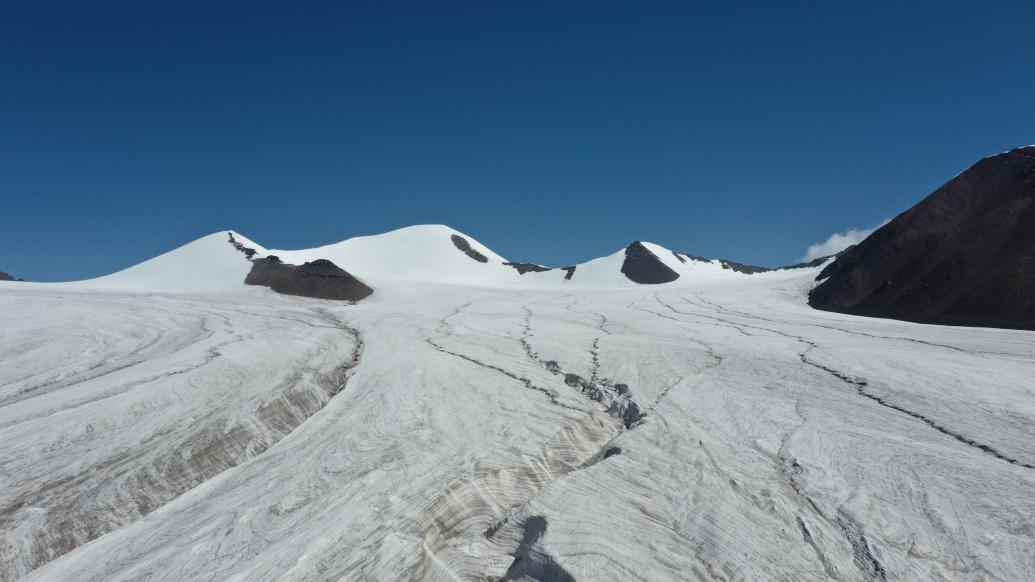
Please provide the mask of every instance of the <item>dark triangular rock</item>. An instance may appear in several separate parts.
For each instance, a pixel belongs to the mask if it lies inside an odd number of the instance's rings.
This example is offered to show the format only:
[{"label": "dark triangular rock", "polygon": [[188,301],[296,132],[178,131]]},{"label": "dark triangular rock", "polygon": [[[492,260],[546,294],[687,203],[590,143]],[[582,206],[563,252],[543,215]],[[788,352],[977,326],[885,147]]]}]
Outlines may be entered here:
[{"label": "dark triangular rock", "polygon": [[625,259],[622,266],[621,271],[628,278],[636,283],[647,284],[658,284],[671,282],[679,278],[679,274],[666,265],[653,253],[637,240],[625,248]]}]

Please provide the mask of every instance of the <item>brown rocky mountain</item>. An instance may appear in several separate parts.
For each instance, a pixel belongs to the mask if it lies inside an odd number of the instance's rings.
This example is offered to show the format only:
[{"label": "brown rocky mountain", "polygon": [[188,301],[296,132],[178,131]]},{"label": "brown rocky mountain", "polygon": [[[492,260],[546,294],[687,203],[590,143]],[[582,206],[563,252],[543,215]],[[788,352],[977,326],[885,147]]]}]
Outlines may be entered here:
[{"label": "brown rocky mountain", "polygon": [[819,274],[820,284],[811,291],[808,302],[817,309],[930,323],[1035,329],[1035,145],[984,158],[842,255]]}]

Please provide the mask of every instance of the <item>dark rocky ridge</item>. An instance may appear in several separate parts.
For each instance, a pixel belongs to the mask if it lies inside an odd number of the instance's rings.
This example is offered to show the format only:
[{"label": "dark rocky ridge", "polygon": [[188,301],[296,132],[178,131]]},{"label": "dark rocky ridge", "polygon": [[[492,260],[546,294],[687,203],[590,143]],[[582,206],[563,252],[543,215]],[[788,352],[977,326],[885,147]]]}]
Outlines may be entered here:
[{"label": "dark rocky ridge", "polygon": [[[718,261],[722,268],[745,274],[752,274],[771,271],[773,269],[745,264],[733,261],[729,261],[724,259],[713,259]],[[707,262],[713,260],[686,253],[681,253],[673,251],[673,255],[685,265],[687,259],[698,261],[703,261]]]},{"label": "dark rocky ridge", "polygon": [[622,266],[621,271],[631,281],[642,284],[659,284],[671,282],[679,278],[679,274],[666,265],[653,253],[637,240],[626,247],[625,252],[625,259]]},{"label": "dark rocky ridge", "polygon": [[722,268],[745,274],[752,274],[783,270],[792,269],[801,269],[818,267],[831,258],[839,256],[841,253],[818,258],[810,261],[772,268],[750,265],[723,259],[709,259],[686,253],[681,253],[673,251],[675,257],[685,264],[687,259],[699,261],[718,261]]},{"label": "dark rocky ridge", "polygon": [[242,243],[236,240],[232,232],[228,232],[229,240],[230,244],[237,250],[241,252],[245,255],[247,259],[251,260],[256,253],[256,249],[246,246]]},{"label": "dark rocky ridge", "polygon": [[725,269],[745,274],[753,274],[771,271],[771,269],[764,267],[760,267],[722,259],[718,259],[721,266]]},{"label": "dark rocky ridge", "polygon": [[817,309],[930,323],[1035,329],[1035,213],[1035,145],[984,158],[839,257],[819,274],[820,284],[809,294],[809,303]]},{"label": "dark rocky ridge", "polygon": [[372,294],[372,289],[327,259],[319,259],[300,266],[285,264],[275,255],[253,261],[252,268],[245,280],[245,284],[266,286],[279,293],[291,295],[323,299],[358,301]]},{"label": "dark rocky ridge", "polygon": [[511,267],[518,271],[518,273],[522,275],[528,272],[546,272],[552,270],[551,268],[532,263],[526,263],[504,262],[503,264]]},{"label": "dark rocky ridge", "polygon": [[454,234],[450,236],[453,244],[461,251],[471,258],[481,263],[487,263],[488,259],[485,255],[472,248],[468,240],[458,235]]},{"label": "dark rocky ridge", "polygon": [[561,268],[561,270],[566,271],[565,280],[571,280],[576,270],[577,266],[569,266]]},{"label": "dark rocky ridge", "polygon": [[0,281],[24,282],[24,280],[13,276],[5,272],[0,271]]},{"label": "dark rocky ridge", "polygon": [[778,268],[777,270],[796,269],[816,268],[820,266],[829,259],[841,256],[845,252],[854,247],[854,245],[845,250],[835,254],[817,258],[810,261],[795,264]]},{"label": "dark rocky ridge", "polygon": [[258,250],[246,246],[235,238],[232,232],[228,232],[228,242],[252,263],[252,267],[245,280],[245,284],[265,286],[276,292],[283,294],[321,299],[358,301],[372,294],[372,289],[327,259],[320,259],[297,266],[283,263],[277,256],[271,255],[261,259],[253,258]]}]

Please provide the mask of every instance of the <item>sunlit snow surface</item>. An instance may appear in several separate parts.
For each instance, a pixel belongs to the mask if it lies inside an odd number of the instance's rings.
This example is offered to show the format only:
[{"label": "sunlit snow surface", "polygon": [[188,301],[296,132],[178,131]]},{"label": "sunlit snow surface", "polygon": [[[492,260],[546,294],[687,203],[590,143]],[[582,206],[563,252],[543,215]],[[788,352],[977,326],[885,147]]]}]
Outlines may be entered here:
[{"label": "sunlit snow surface", "polygon": [[[234,285],[218,292],[169,294],[58,286],[0,285],[0,571],[2,580],[481,580],[492,579],[605,580],[1033,580],[1035,567],[1035,333],[929,326],[819,312],[806,307],[804,296],[817,271],[798,274],[623,289],[480,287],[411,282],[382,286],[358,305],[279,296],[267,290]],[[626,426],[617,408],[632,402],[646,415]]]}]

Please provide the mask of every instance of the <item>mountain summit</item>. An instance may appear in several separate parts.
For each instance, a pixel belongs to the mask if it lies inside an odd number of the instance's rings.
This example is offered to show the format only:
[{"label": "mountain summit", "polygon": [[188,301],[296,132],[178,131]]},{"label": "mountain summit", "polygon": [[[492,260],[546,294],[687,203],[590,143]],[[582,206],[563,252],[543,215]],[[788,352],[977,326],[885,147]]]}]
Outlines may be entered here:
[{"label": "mountain summit", "polygon": [[1035,329],[1035,196],[1035,146],[1028,146],[982,159],[842,255],[819,274],[820,284],[809,294],[809,303],[816,308],[860,315],[895,318],[920,322]]},{"label": "mountain summit", "polygon": [[784,277],[770,270],[717,259],[706,259],[639,240],[610,255],[562,268],[551,268],[534,263],[509,261],[474,238],[444,225],[416,225],[376,235],[356,237],[316,248],[295,250],[269,249],[232,230],[211,234],[137,265],[100,278],[68,284],[87,288],[140,292],[189,293],[242,290],[246,284],[263,285],[282,293],[320,298],[361,299],[380,287],[420,283],[433,283],[481,287],[568,288],[614,289],[666,284],[689,286],[742,280],[749,276]]}]

